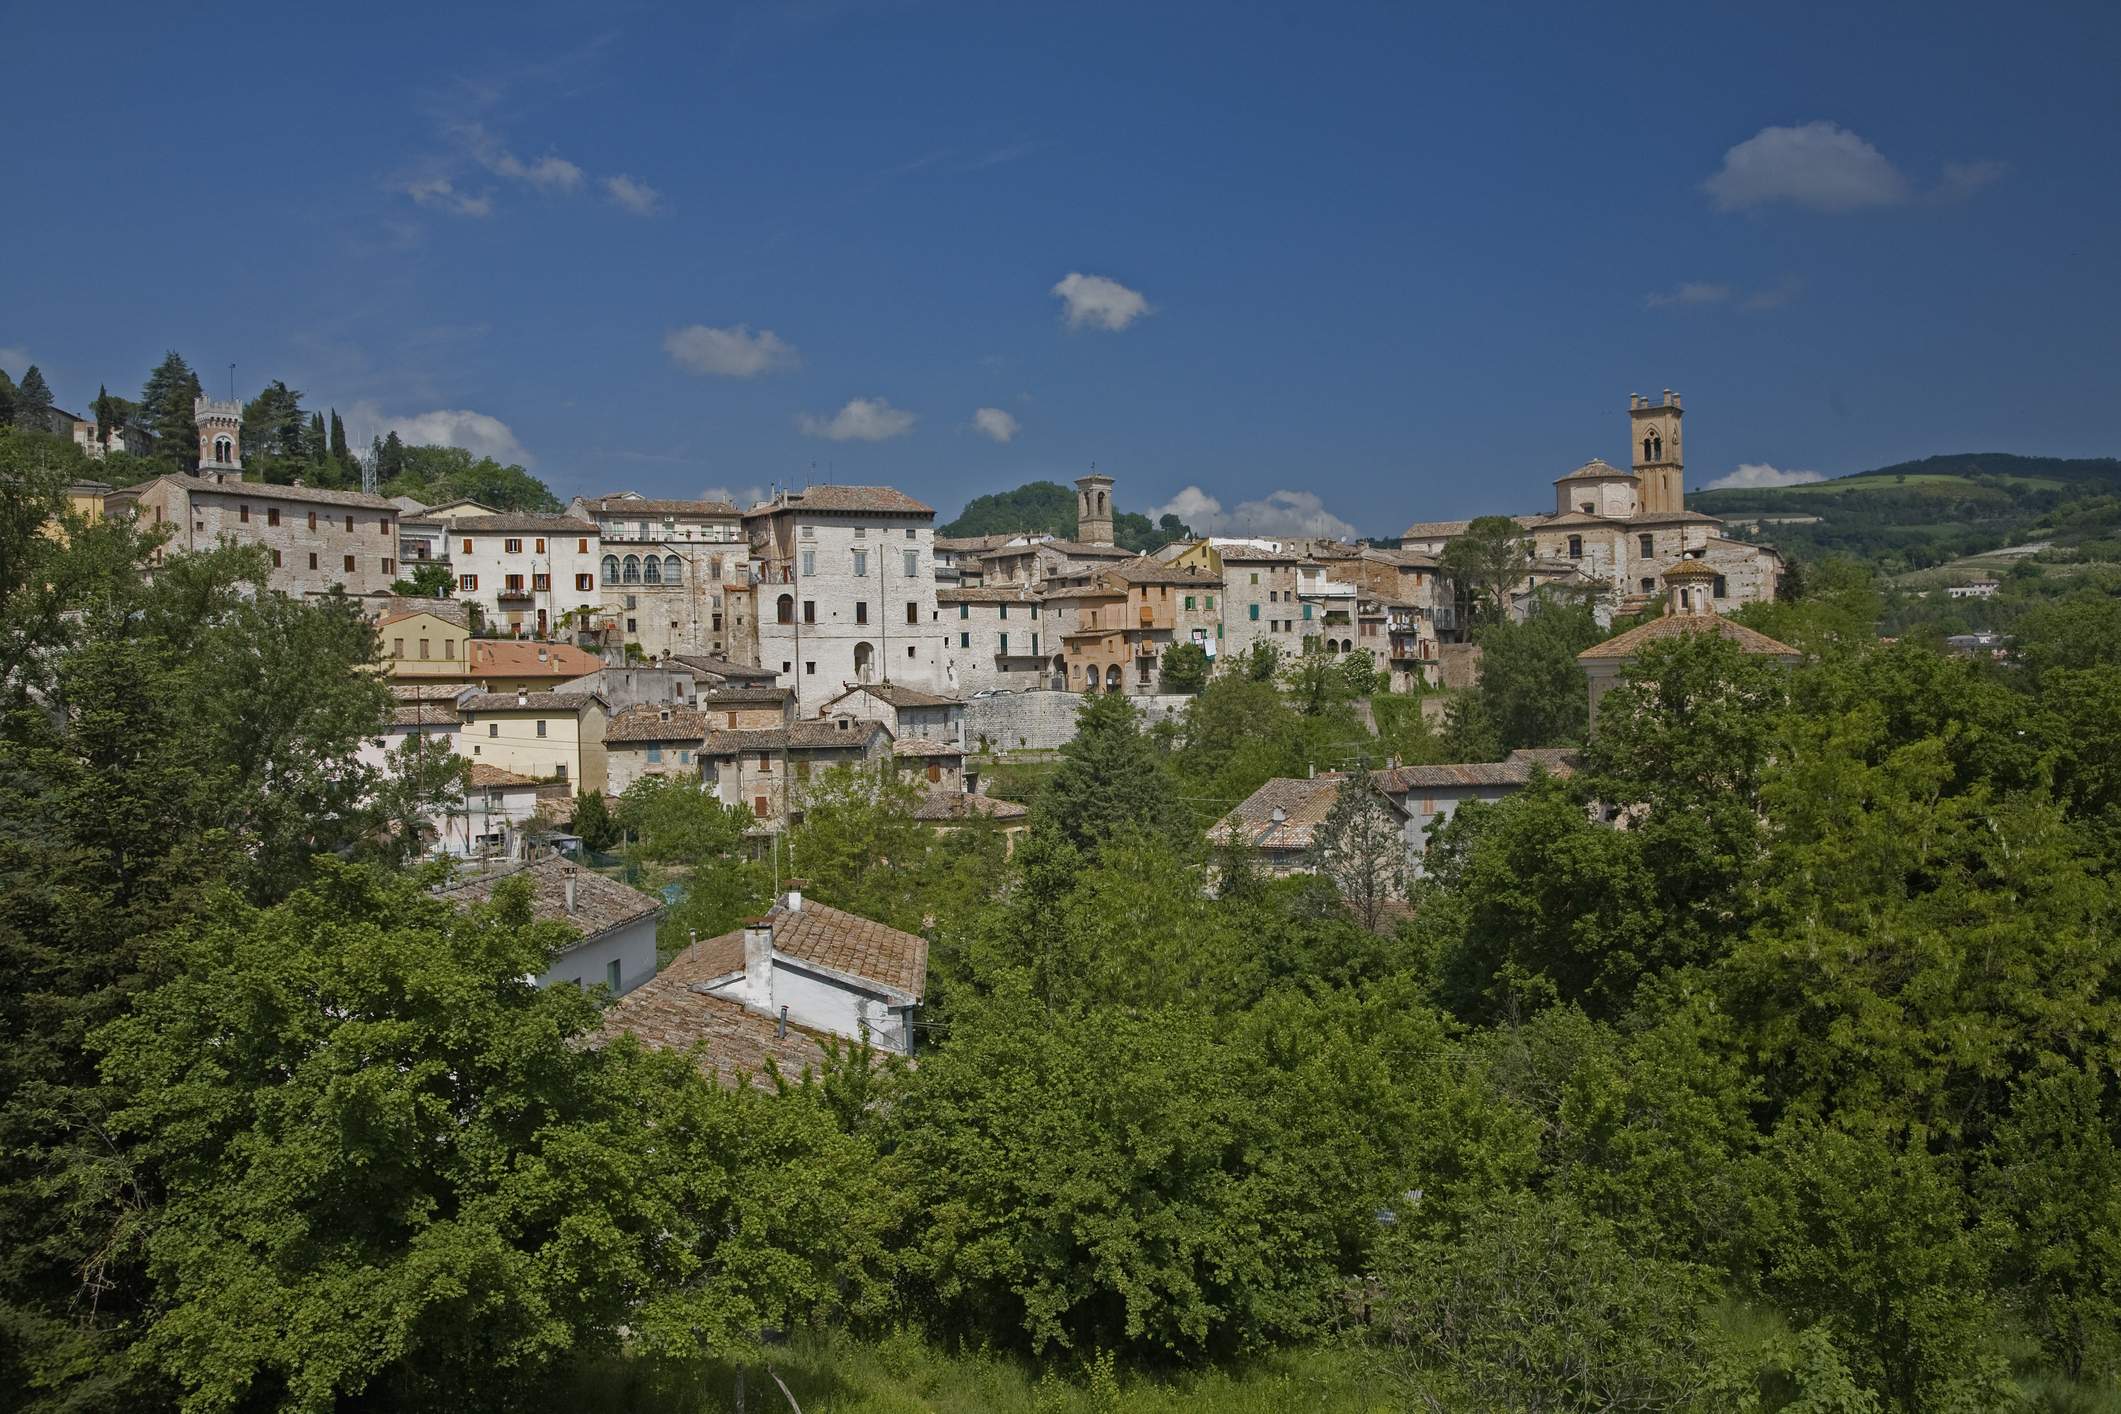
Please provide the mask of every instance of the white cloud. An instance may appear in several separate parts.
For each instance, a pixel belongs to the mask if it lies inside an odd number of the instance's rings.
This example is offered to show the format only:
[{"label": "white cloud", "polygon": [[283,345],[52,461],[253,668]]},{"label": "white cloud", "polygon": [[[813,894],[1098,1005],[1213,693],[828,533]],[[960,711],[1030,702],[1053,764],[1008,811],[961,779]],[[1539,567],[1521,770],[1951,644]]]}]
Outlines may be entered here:
[{"label": "white cloud", "polygon": [[744,378],[795,368],[801,362],[798,351],[769,330],[752,331],[747,324],[719,328],[697,324],[669,331],[662,344],[666,352],[675,362],[699,374]]},{"label": "white cloud", "polygon": [[1671,290],[1650,293],[1646,298],[1646,303],[1651,309],[1677,305],[1703,305],[1724,303],[1731,297],[1732,291],[1729,285],[1707,282],[1683,282]]},{"label": "white cloud", "polygon": [[580,188],[584,179],[583,170],[572,162],[551,153],[530,162],[523,161],[505,147],[479,124],[473,122],[460,130],[460,135],[474,158],[483,166],[497,175],[529,185],[541,191],[556,193],[570,193]]},{"label": "white cloud", "polygon": [[1739,306],[1742,311],[1752,313],[1764,312],[1779,308],[1794,299],[1801,290],[1803,284],[1795,275],[1786,278],[1774,287],[1758,290],[1748,295]]},{"label": "white cloud", "polygon": [[740,510],[747,509],[767,499],[766,489],[762,485],[754,484],[740,487],[716,486],[704,488],[699,495],[701,499],[722,501],[734,505]]},{"label": "white cloud", "polygon": [[659,206],[660,195],[653,187],[628,175],[618,174],[605,179],[603,185],[613,201],[632,213],[645,216],[653,214]]},{"label": "white cloud", "polygon": [[1875,147],[1851,131],[1825,120],[1787,127],[1771,126],[1726,151],[1722,168],[1704,183],[1718,210],[1735,211],[1782,201],[1829,213],[1898,204],[1911,197],[1909,180]]},{"label": "white cloud", "polygon": [[1765,463],[1746,463],[1722,477],[1706,483],[1701,489],[1760,489],[1798,485],[1824,480],[1822,473],[1808,470],[1784,470]]},{"label": "white cloud", "polygon": [[1137,319],[1154,311],[1142,294],[1106,277],[1071,272],[1049,291],[1064,302],[1064,319],[1069,328],[1093,327],[1113,331],[1124,329]]},{"label": "white cloud", "polygon": [[460,447],[477,456],[486,456],[504,464],[535,465],[536,458],[523,447],[510,427],[499,418],[467,409],[440,409],[412,415],[385,415],[376,403],[365,400],[355,404],[345,416],[350,444],[364,450],[371,438],[395,431],[403,442],[412,445],[446,445]]},{"label": "white cloud", "polygon": [[972,419],[973,427],[997,443],[1005,444],[1011,441],[1021,428],[1017,418],[1004,410],[991,407],[981,407],[974,412]]},{"label": "white cloud", "polygon": [[439,209],[458,215],[477,218],[489,216],[493,209],[490,195],[459,190],[449,179],[438,177],[409,183],[403,190],[419,205]]},{"label": "white cloud", "polygon": [[1966,200],[1983,188],[2000,179],[2007,170],[2006,164],[1989,159],[1965,162],[1948,162],[1944,165],[1942,179],[1936,194],[1939,200],[1950,202]]},{"label": "white cloud", "polygon": [[1197,486],[1187,485],[1168,502],[1146,512],[1153,523],[1166,514],[1175,515],[1197,533],[1233,536],[1262,536],[1287,535],[1347,538],[1356,535],[1356,526],[1326,510],[1320,497],[1313,492],[1279,489],[1256,500],[1242,502],[1227,513],[1218,499]]},{"label": "white cloud", "polygon": [[797,426],[806,435],[837,441],[883,441],[909,433],[916,422],[916,414],[892,407],[885,398],[857,398],[851,400],[829,419],[821,419],[808,414],[798,415]]},{"label": "white cloud", "polygon": [[0,369],[18,377],[25,371],[31,362],[30,354],[26,348],[21,346],[0,346]]}]

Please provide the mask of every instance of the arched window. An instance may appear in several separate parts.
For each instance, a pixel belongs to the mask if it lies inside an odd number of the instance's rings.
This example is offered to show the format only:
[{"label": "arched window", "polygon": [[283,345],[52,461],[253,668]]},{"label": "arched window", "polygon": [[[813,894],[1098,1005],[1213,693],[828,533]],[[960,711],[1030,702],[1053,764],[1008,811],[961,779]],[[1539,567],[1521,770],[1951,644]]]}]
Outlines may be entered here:
[{"label": "arched window", "polygon": [[783,594],[776,600],[776,621],[780,624],[792,624],[794,620],[794,601],[792,595]]},{"label": "arched window", "polygon": [[664,583],[675,584],[682,582],[682,568],[680,560],[675,556],[665,556],[663,563],[663,571]]},{"label": "arched window", "polygon": [[619,579],[620,567],[618,556],[611,554],[606,554],[602,560],[602,580],[606,585],[617,583]]},{"label": "arched window", "polygon": [[854,648],[853,660],[857,679],[863,682],[870,682],[873,666],[874,650],[872,645],[866,642],[858,642]]},{"label": "arched window", "polygon": [[652,554],[646,557],[643,568],[643,582],[647,584],[660,584],[662,580],[660,559]]},{"label": "arched window", "polygon": [[1645,461],[1654,462],[1661,460],[1662,447],[1660,434],[1653,432],[1645,437],[1643,447]]},{"label": "arched window", "polygon": [[624,558],[622,569],[622,579],[624,583],[635,584],[641,582],[640,560],[637,556],[630,554]]},{"label": "arched window", "polygon": [[215,438],[213,452],[215,463],[220,464],[227,464],[233,461],[232,451],[233,447],[232,440],[225,436]]},{"label": "arched window", "polygon": [[1119,691],[1122,685],[1122,672],[1116,663],[1107,666],[1105,683],[1107,691]]},{"label": "arched window", "polygon": [[1101,517],[1106,509],[1106,493],[1100,491],[1096,493],[1097,503],[1097,511]]}]

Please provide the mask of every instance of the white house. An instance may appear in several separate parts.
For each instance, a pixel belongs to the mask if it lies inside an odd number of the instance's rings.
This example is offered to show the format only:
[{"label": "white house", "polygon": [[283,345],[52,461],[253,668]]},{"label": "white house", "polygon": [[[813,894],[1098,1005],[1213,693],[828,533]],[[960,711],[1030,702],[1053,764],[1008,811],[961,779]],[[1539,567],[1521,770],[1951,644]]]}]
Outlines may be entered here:
[{"label": "white house", "polygon": [[1469,800],[1492,802],[1514,794],[1530,783],[1536,770],[1564,779],[1575,772],[1576,752],[1562,747],[1516,750],[1503,762],[1407,766],[1376,770],[1372,775],[1384,794],[1407,812],[1406,832],[1412,861],[1417,869],[1427,848],[1431,826],[1448,820],[1458,807]]},{"label": "white house", "polygon": [[578,623],[593,616],[602,599],[597,580],[600,551],[598,527],[594,522],[567,516],[511,513],[454,517],[446,522],[450,564],[457,577],[457,597],[481,604],[490,626],[504,627],[520,636],[550,637],[560,629],[563,621]]},{"label": "white house", "polygon": [[529,884],[533,917],[541,922],[559,922],[578,930],[580,938],[560,950],[535,980],[540,987],[569,984],[581,987],[604,986],[616,997],[630,992],[656,976],[656,930],[663,908],[661,900],[555,855],[439,890],[439,895],[462,908],[490,901],[504,882],[520,878]]}]

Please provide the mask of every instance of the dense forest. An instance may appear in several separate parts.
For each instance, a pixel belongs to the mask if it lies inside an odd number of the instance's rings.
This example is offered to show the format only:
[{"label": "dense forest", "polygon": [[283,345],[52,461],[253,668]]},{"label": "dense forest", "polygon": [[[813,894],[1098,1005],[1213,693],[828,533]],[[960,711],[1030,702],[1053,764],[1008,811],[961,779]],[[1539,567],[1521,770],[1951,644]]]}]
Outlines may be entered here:
[{"label": "dense forest", "polygon": [[[561,505],[547,487],[519,465],[504,465],[453,446],[406,445],[394,431],[373,438],[364,453],[350,447],[338,410],[305,410],[302,392],[275,378],[242,406],[242,456],[246,476],[265,482],[360,490],[364,463],[374,466],[379,489],[384,496],[410,496],[431,505],[468,497],[499,510],[558,511]],[[159,474],[195,470],[199,454],[193,401],[204,392],[199,378],[182,356],[171,350],[149,374],[137,401],[102,392],[88,408],[105,450],[97,471],[99,479],[125,484]],[[0,371],[0,424],[42,433],[54,398],[39,369],[30,367],[20,387]],[[122,427],[134,427],[152,438],[150,454],[139,458],[112,447],[111,436]]]},{"label": "dense forest", "polygon": [[[970,500],[956,519],[938,528],[938,535],[968,537],[1031,531],[1071,538],[1078,532],[1074,490],[1051,481],[1034,481],[1010,491],[986,494]],[[1121,511],[1114,518],[1114,540],[1119,546],[1147,554],[1172,541],[1188,537],[1193,533],[1175,516],[1167,514],[1154,524],[1142,513]]]},{"label": "dense forest", "polygon": [[[929,832],[890,782],[845,772],[821,781],[781,860],[817,898],[929,937],[931,973],[917,1064],[880,1064],[857,1047],[763,1089],[718,1089],[682,1055],[591,1043],[602,994],[527,985],[562,939],[511,890],[468,912],[439,903],[401,847],[417,809],[459,787],[450,764],[409,755],[376,772],[352,752],[384,711],[371,631],[344,601],[269,595],[255,555],[222,549],[140,573],[153,544],[132,525],[59,520],[67,451],[0,429],[0,799],[0,1404],[42,1410],[728,1410],[747,1371],[753,1410],[781,1379],[809,1412],[893,1409],[2087,1410],[2110,1408],[2121,1359],[2121,998],[2113,927],[2121,854],[2121,602],[2103,582],[2014,581],[2003,601],[2020,651],[2007,665],[1876,637],[1892,595],[1857,564],[1808,565],[1790,600],[1744,612],[1806,659],[1783,670],[1705,635],[1652,649],[1605,700],[1576,772],[1450,819],[1399,906],[1379,907],[1368,766],[1584,739],[1573,643],[1596,630],[1564,603],[1488,633],[1492,679],[1432,729],[1420,705],[1321,655],[1225,664],[1177,722],[1146,729],[1124,697],[1089,698],[1075,740],[1033,781],[1028,836]],[[607,843],[653,884],[678,883],[670,943],[757,911],[772,885],[736,818],[704,794],[651,783],[621,798]],[[1275,879],[1206,846],[1203,829],[1266,777],[1348,768],[1310,875]]]},{"label": "dense forest", "polygon": [[1811,561],[1830,554],[1860,555],[1887,573],[1920,569],[2005,546],[2048,539],[2070,544],[2114,540],[2121,532],[2121,460],[2047,458],[1988,453],[1928,457],[1825,481],[1775,488],[1713,490],[1689,494],[1688,507],[1733,521],[1747,537],[1768,541],[1793,558]]}]

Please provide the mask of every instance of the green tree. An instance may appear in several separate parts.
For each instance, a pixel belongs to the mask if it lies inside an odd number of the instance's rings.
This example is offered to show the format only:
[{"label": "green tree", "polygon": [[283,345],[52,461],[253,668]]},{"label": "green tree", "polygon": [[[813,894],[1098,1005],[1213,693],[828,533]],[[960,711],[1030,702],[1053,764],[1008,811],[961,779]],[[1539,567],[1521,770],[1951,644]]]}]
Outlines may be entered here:
[{"label": "green tree", "polygon": [[456,582],[447,564],[434,561],[412,562],[412,573],[393,582],[391,588],[392,593],[409,597],[432,598],[449,598],[454,591]]},{"label": "green tree", "polygon": [[17,387],[13,380],[4,369],[0,369],[0,427],[11,428],[14,424],[14,416]]},{"label": "green tree", "polygon": [[150,373],[140,398],[140,418],[153,439],[152,456],[168,471],[185,472],[193,470],[198,464],[198,440],[194,401],[203,395],[203,388],[196,374],[179,354],[170,350]]},{"label": "green tree", "polygon": [[1162,690],[1167,693],[1199,693],[1206,685],[1211,662],[1202,646],[1190,643],[1179,643],[1166,650],[1159,664]]},{"label": "green tree", "polygon": [[1530,566],[1530,542],[1523,529],[1511,517],[1491,515],[1474,518],[1465,531],[1448,542],[1437,560],[1442,575],[1455,583],[1466,598],[1474,622],[1495,622],[1508,618],[1509,596],[1525,578]]},{"label": "green tree", "polygon": [[1131,701],[1119,692],[1087,696],[1079,710],[1076,735],[1061,750],[1061,764],[1041,790],[1035,806],[1035,823],[1065,836],[1078,847],[1093,847],[1123,826],[1134,825],[1162,829],[1176,828],[1181,818],[1161,762],[1140,725],[1139,716]]},{"label": "green tree", "polygon": [[575,795],[572,822],[572,833],[579,837],[585,850],[601,852],[607,850],[619,842],[620,829],[600,791],[582,790]]},{"label": "green tree", "polygon": [[1589,606],[1579,601],[1546,598],[1521,622],[1495,621],[1480,627],[1475,636],[1482,649],[1477,694],[1495,728],[1502,750],[1572,744],[1584,740],[1587,724],[1588,685],[1575,654],[1605,638]]},{"label": "green tree", "polygon": [[1315,868],[1335,885],[1344,901],[1366,928],[1377,929],[1388,903],[1405,897],[1408,873],[1408,853],[1404,815],[1392,805],[1366,769],[1357,768],[1343,776],[1331,808],[1312,834]]},{"label": "green tree", "polygon": [[31,364],[14,391],[14,422],[17,427],[37,433],[49,433],[53,399],[53,395],[38,366]]},{"label": "green tree", "polygon": [[359,469],[358,464],[350,451],[344,426],[334,407],[329,411],[329,427],[327,443],[328,457],[338,466],[342,482],[351,482],[358,477]]},{"label": "green tree", "polygon": [[801,790],[802,822],[789,832],[786,843],[789,873],[805,878],[819,900],[907,931],[919,931],[925,912],[922,883],[935,836],[928,826],[912,817],[922,792],[909,780],[851,764],[826,771]]}]

